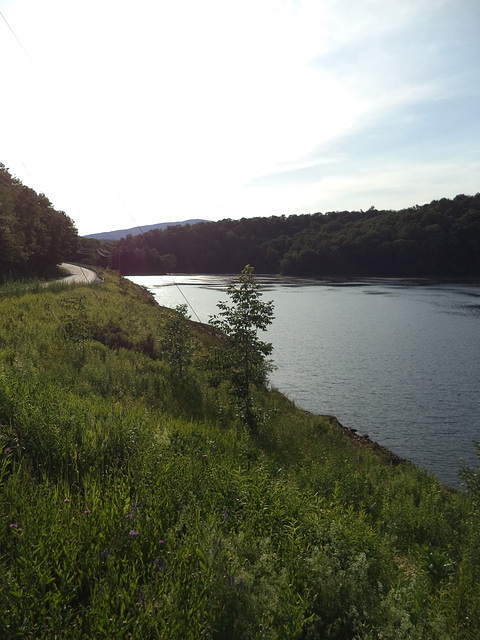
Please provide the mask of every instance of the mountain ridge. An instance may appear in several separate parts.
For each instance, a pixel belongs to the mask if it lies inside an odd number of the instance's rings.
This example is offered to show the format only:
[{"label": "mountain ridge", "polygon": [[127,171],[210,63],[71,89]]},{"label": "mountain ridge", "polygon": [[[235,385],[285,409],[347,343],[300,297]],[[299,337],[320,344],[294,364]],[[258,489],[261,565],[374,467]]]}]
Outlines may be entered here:
[{"label": "mountain ridge", "polygon": [[164,229],[170,226],[182,226],[195,224],[201,222],[209,222],[211,221],[200,219],[191,219],[183,221],[159,223],[148,225],[140,225],[130,228],[84,235],[81,237],[95,239],[103,241],[116,241],[126,237],[128,235],[134,236],[156,229]]}]

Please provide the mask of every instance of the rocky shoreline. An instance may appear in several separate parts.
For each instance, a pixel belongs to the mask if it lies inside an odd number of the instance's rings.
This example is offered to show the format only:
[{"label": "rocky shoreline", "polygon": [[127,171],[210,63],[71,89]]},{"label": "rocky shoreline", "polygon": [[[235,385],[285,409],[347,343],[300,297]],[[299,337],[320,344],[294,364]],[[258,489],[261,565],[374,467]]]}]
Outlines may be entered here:
[{"label": "rocky shoreline", "polygon": [[329,415],[321,415],[319,417],[328,422],[339,427],[345,436],[354,442],[359,446],[371,449],[381,456],[386,462],[395,466],[402,465],[413,465],[410,461],[402,458],[393,452],[374,441],[367,435],[362,436],[354,429],[342,425],[335,416]]}]

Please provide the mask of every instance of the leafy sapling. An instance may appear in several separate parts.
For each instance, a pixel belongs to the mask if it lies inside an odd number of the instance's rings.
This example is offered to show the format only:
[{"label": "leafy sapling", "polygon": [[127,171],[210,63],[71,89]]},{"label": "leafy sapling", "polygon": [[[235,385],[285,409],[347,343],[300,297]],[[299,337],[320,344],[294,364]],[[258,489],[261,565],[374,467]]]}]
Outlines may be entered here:
[{"label": "leafy sapling", "polygon": [[232,384],[232,394],[244,411],[248,426],[256,428],[251,395],[251,386],[265,389],[268,379],[268,374],[272,369],[272,362],[268,358],[272,351],[272,344],[259,340],[258,331],[265,331],[273,320],[273,301],[263,302],[261,298],[260,286],[254,273],[254,268],[248,264],[228,288],[229,302],[220,302],[216,305],[220,310],[218,314],[210,317],[210,324],[223,332],[227,340],[227,347],[223,354],[224,371]]},{"label": "leafy sapling", "polygon": [[187,304],[181,304],[176,307],[174,312],[168,315],[163,328],[163,332],[161,340],[161,349],[163,356],[170,366],[173,377],[178,378],[183,378],[191,361],[192,353],[192,337],[188,321],[187,308]]}]

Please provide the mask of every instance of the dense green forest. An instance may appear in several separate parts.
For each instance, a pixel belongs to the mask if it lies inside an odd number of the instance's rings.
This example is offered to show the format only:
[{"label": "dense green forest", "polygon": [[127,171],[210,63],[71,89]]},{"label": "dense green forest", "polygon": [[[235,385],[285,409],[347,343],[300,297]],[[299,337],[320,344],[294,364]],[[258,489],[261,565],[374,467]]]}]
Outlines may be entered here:
[{"label": "dense green forest", "polygon": [[65,213],[55,210],[45,195],[36,193],[11,175],[4,165],[0,164],[0,282],[7,277],[24,277],[50,275],[54,272],[58,264],[76,253],[77,233],[72,221]]},{"label": "dense green forest", "polygon": [[[342,429],[334,419],[311,415],[300,410],[279,393],[249,379],[250,410],[255,412],[255,429],[239,410],[239,386],[221,356],[226,344],[217,327],[192,323],[183,313],[159,307],[145,290],[105,270],[103,281],[89,287],[57,285],[47,288],[10,282],[0,288],[0,638],[7,640],[110,639],[319,640],[472,640],[480,636],[480,485],[476,474],[465,472],[469,495],[447,490],[432,476]],[[272,320],[269,305],[260,308],[263,320]],[[256,313],[257,305],[247,289],[250,309]],[[219,317],[235,321],[231,312]]]},{"label": "dense green forest", "polygon": [[[115,268],[126,274],[153,274],[173,271],[191,273],[237,273],[247,264],[254,264],[257,273],[280,273],[287,275],[326,277],[372,276],[387,277],[480,277],[480,194],[473,196],[459,195],[452,200],[444,199],[398,211],[334,212],[263,218],[248,218],[174,227],[125,238],[114,244],[100,246],[99,242],[82,240],[84,248],[93,250],[94,262]],[[94,249],[100,249],[100,256]]]},{"label": "dense green forest", "polygon": [[123,274],[155,274],[175,271],[187,273],[237,273],[247,264],[254,265],[257,273],[266,273],[318,277],[401,277],[480,278],[480,194],[473,196],[461,195],[398,211],[379,211],[373,208],[365,212],[335,212],[273,217],[248,218],[172,226],[163,230],[158,229],[110,243],[79,237],[72,221],[64,212],[54,210],[46,196],[25,186],[0,163],[0,278],[50,275],[60,262],[67,260],[116,269]]}]

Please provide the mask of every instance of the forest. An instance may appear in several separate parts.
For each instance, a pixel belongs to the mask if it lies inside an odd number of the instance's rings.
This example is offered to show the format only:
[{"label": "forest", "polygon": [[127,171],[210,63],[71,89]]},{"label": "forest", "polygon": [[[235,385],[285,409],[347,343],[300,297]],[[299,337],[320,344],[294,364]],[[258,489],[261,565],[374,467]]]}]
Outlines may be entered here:
[{"label": "forest", "polygon": [[72,221],[64,212],[55,210],[50,202],[44,194],[38,194],[33,190],[23,185],[19,180],[12,176],[7,168],[0,162],[0,281],[15,277],[47,276],[53,274],[59,263],[76,254],[77,232]]},{"label": "forest", "polygon": [[101,244],[95,240],[80,239],[84,255],[95,264],[112,267],[124,274],[154,274],[174,271],[186,273],[238,273],[246,263],[254,265],[257,272],[311,277],[400,277],[475,278],[480,275],[480,194],[474,196],[458,195],[452,199],[444,198],[398,211],[389,210],[347,211],[299,215],[233,219],[171,227],[125,238],[115,243]]},{"label": "forest", "polygon": [[338,211],[298,215],[233,219],[172,226],[111,242],[79,237],[73,222],[63,211],[56,211],[45,195],[25,186],[0,162],[0,281],[13,277],[50,276],[63,260],[115,269],[124,275],[141,275],[173,272],[188,273],[238,273],[247,264],[253,265],[257,273],[312,277],[391,277],[476,278],[480,276],[480,192],[474,196],[458,195],[452,199],[445,198],[401,210]]}]

